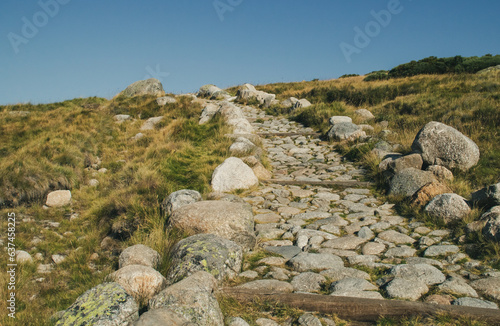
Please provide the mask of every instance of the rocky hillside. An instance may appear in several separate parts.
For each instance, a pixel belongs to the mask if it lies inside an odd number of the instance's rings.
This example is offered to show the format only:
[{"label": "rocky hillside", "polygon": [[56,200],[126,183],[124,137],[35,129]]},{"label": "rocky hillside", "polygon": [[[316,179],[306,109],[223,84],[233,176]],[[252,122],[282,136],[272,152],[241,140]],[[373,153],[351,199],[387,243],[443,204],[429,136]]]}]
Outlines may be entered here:
[{"label": "rocky hillside", "polygon": [[[249,84],[225,91],[213,85],[202,86],[197,94],[166,96],[158,80],[136,82],[111,101],[93,99],[93,103],[70,103],[69,107],[3,108],[4,129],[9,138],[22,123],[38,127],[47,148],[61,155],[73,148],[66,161],[55,161],[55,153],[49,163],[35,172],[49,180],[59,177],[65,182],[39,182],[33,171],[29,180],[21,176],[31,172],[20,163],[46,156],[31,132],[23,148],[14,148],[11,140],[6,155],[17,155],[17,184],[5,178],[1,187],[13,190],[3,197],[3,214],[18,213],[17,258],[20,273],[18,317],[27,325],[346,325],[350,320],[383,324],[404,322],[446,325],[473,323],[484,326],[499,323],[500,279],[498,248],[500,185],[491,183],[485,188],[457,187],[454,182],[481,164],[484,148],[467,134],[445,123],[429,120],[412,135],[411,146],[399,142],[391,121],[383,120],[369,106],[353,108],[321,99],[325,85],[269,85],[256,88]],[[70,124],[80,121],[69,133],[63,128],[51,131],[40,124],[47,113]],[[72,136],[78,125],[91,129],[101,142],[84,135]],[[358,313],[351,307],[362,302],[361,308],[373,305],[386,308]],[[261,301],[265,295],[275,295],[289,306]],[[438,309],[447,313],[447,320],[422,315],[424,311],[432,316]],[[408,304],[402,315],[392,311],[402,299]],[[338,309],[311,308],[316,299]],[[35,194],[20,186],[29,181],[38,186]],[[342,94],[355,93],[350,86]],[[39,316],[27,308],[31,304]],[[59,143],[60,152],[51,149]]]}]

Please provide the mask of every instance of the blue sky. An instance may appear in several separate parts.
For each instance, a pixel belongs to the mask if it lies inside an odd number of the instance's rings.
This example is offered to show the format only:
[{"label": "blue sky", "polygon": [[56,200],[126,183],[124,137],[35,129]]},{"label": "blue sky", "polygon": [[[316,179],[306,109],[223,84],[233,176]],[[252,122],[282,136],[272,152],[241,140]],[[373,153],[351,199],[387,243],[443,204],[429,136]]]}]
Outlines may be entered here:
[{"label": "blue sky", "polygon": [[[363,74],[374,70],[389,69],[399,64],[433,55],[438,57],[500,54],[498,13],[500,9],[500,1],[366,0],[349,1],[331,0],[190,0],[173,1],[157,0],[0,0],[0,104],[55,102],[80,97],[98,96],[111,98],[131,83],[149,77],[159,77],[168,93],[195,92],[203,84],[212,83],[222,88],[248,82],[255,84],[334,78],[347,73]],[[340,45],[353,51],[346,56]],[[355,27],[366,35],[356,37]],[[371,13],[380,13],[380,23]]]}]

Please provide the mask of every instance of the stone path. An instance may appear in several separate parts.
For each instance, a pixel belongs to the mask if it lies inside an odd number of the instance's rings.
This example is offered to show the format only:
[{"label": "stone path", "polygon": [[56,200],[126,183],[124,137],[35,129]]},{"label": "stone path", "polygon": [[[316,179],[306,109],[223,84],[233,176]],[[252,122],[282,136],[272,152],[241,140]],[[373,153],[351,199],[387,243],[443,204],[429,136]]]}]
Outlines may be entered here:
[{"label": "stone path", "polygon": [[321,181],[361,181],[365,171],[345,160],[333,149],[333,145],[322,141],[314,134],[312,129],[286,119],[267,116],[263,111],[250,107],[242,107],[245,116],[263,138],[263,144],[273,170],[273,180],[302,182],[303,186],[268,183],[242,198],[254,208],[258,247],[271,255],[254,264],[246,263],[240,276],[249,282],[239,286],[252,289],[274,289],[278,291],[318,293],[331,295],[370,298],[388,298],[417,300],[432,290],[433,295],[425,297],[428,302],[496,308],[497,304],[488,300],[499,300],[500,272],[471,259],[449,240],[449,230],[431,230],[419,222],[409,221],[393,212],[392,204],[381,202],[366,188],[334,188],[316,185]]}]

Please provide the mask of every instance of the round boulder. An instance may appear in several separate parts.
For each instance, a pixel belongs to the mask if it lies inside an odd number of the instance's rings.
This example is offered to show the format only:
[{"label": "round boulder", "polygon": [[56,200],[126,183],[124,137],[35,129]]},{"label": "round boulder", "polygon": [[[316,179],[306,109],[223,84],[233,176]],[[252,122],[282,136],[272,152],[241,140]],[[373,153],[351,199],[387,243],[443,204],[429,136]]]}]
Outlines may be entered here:
[{"label": "round boulder", "polygon": [[182,240],[172,249],[173,254],[171,265],[172,266],[167,276],[168,283],[173,284],[199,271],[205,271],[211,274],[220,282],[226,279],[232,279],[240,273],[243,253],[241,246],[230,240],[224,239],[212,234],[198,234]]},{"label": "round boulder", "polygon": [[362,128],[357,125],[350,122],[341,122],[337,123],[330,128],[327,135],[329,139],[334,140],[354,140],[358,138],[366,136],[366,133],[362,129]]},{"label": "round boulder", "polygon": [[463,218],[469,214],[471,210],[464,198],[456,194],[452,193],[444,193],[436,196],[429,202],[425,208],[425,212],[434,217],[442,218],[445,222],[449,222],[454,220],[458,220]]},{"label": "round boulder", "polygon": [[239,189],[248,189],[254,186],[258,185],[259,180],[255,175],[252,169],[240,159],[235,157],[231,157],[226,159],[223,163],[216,168],[213,173],[211,182],[213,190],[217,192],[230,192]]},{"label": "round boulder", "polygon": [[170,216],[174,211],[180,207],[202,200],[201,194],[198,191],[186,189],[176,191],[172,193],[167,197],[164,200],[161,205],[162,210],[166,216]]},{"label": "round boulder", "polygon": [[145,303],[154,296],[166,287],[167,285],[166,279],[157,271],[151,267],[140,265],[128,265],[109,275],[109,279],[121,285],[127,292],[129,294],[133,296],[138,303]]},{"label": "round boulder", "polygon": [[158,79],[152,78],[150,79],[138,81],[128,86],[121,94],[127,97],[132,97],[142,95],[147,95],[160,96],[164,94],[164,90],[161,83]]},{"label": "round boulder", "polygon": [[486,222],[485,226],[482,228],[482,232],[485,237],[493,241],[500,242],[500,206],[495,206],[481,216],[481,220]]},{"label": "round boulder", "polygon": [[119,267],[120,269],[126,266],[131,265],[140,265],[147,266],[153,268],[157,268],[159,264],[160,260],[160,256],[158,252],[147,246],[141,244],[137,244],[123,250],[119,257]]},{"label": "round boulder", "polygon": [[195,234],[207,233],[214,234],[223,238],[231,240],[239,244],[246,250],[252,249],[255,244],[254,220],[252,210],[245,204],[223,201],[201,201],[181,207],[173,212],[168,221],[170,226]]},{"label": "round boulder", "polygon": [[480,157],[479,147],[469,138],[454,128],[438,122],[433,121],[426,124],[417,134],[412,145],[413,152],[421,153],[425,163],[429,165],[440,165],[449,168],[457,168],[464,171],[476,165]]}]

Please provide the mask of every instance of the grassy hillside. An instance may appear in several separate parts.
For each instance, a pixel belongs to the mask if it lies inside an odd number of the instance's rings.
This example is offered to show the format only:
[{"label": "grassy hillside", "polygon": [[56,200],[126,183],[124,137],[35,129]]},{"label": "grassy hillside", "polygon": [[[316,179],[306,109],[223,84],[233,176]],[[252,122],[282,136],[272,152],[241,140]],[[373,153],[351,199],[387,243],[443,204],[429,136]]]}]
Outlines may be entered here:
[{"label": "grassy hillside", "polygon": [[[51,314],[68,307],[82,293],[103,281],[104,277],[117,268],[117,257],[112,254],[114,246],[126,246],[137,243],[143,243],[157,250],[165,258],[161,269],[164,273],[168,267],[167,253],[170,247],[181,235],[165,233],[164,220],[159,209],[161,201],[171,192],[186,188],[194,189],[207,194],[212,171],[228,156],[230,140],[223,135],[229,131],[221,121],[216,120],[202,126],[197,125],[202,107],[187,97],[181,98],[177,103],[159,107],[153,97],[138,97],[130,99],[119,97],[109,101],[98,98],[81,99],[46,105],[13,105],[0,107],[0,192],[2,199],[1,215],[6,217],[9,212],[16,212],[18,224],[16,230],[16,249],[28,251],[33,257],[38,253],[43,255],[41,263],[48,264],[55,253],[65,255],[66,259],[50,274],[36,273],[36,263],[18,266],[17,283],[17,325],[46,325]],[[42,209],[46,194],[53,189],[70,189],[72,193],[72,207]],[[144,137],[138,141],[130,139],[139,132],[142,124],[147,118],[161,115],[165,117],[153,131],[143,131]],[[134,119],[119,124],[112,118],[116,114],[129,114]],[[105,168],[108,172],[100,173],[90,167],[97,162],[99,157],[102,162],[98,168]],[[100,246],[105,235],[124,242],[111,241],[104,247]],[[88,181],[94,178],[100,182],[97,187],[88,186]],[[1,273],[0,284],[7,284],[7,273]],[[0,324],[8,325],[6,314],[1,314]],[[6,287],[1,286],[0,297],[7,298]],[[1,261],[7,261],[6,251],[1,250]],[[12,111],[31,111],[26,117]],[[7,230],[6,218],[2,218],[2,229]]]}]

